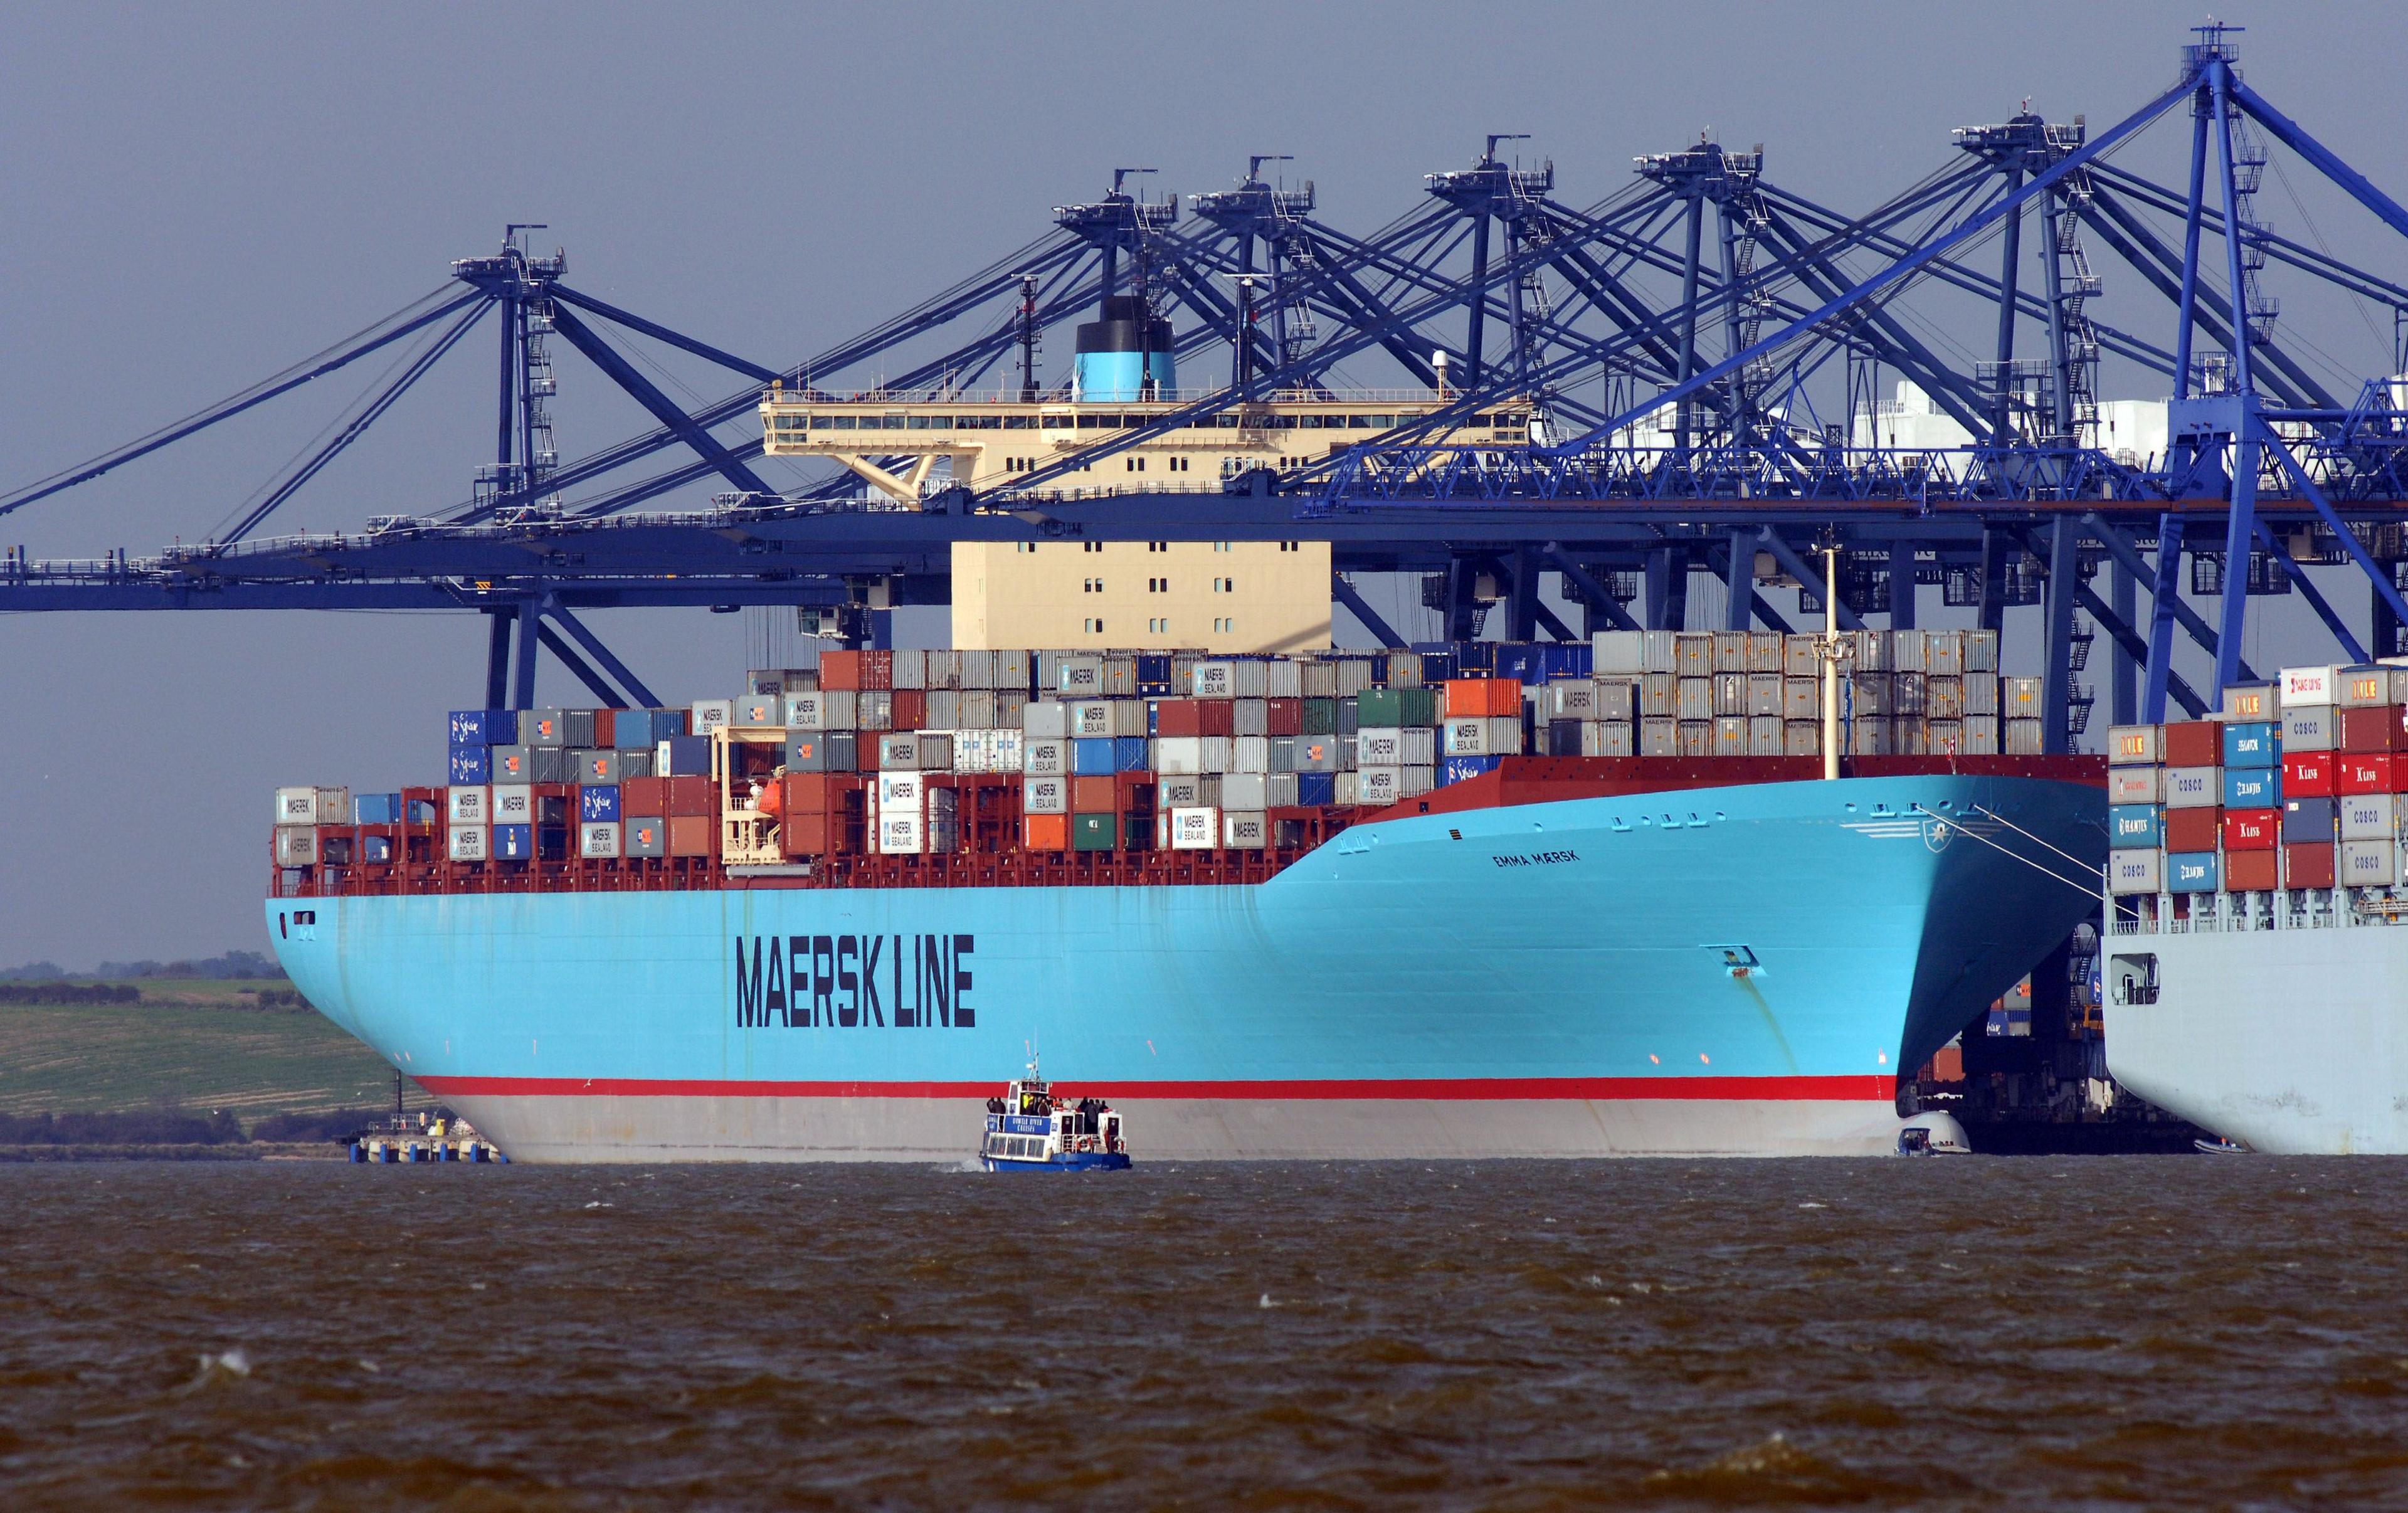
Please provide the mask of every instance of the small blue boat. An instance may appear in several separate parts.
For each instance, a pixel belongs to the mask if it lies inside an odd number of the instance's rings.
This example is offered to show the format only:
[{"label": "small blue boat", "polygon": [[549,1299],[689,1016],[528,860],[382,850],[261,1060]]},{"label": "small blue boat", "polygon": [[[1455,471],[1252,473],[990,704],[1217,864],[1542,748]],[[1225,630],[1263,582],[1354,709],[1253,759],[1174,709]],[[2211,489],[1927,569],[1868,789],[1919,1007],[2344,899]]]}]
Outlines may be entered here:
[{"label": "small blue boat", "polygon": [[1122,1136],[1122,1116],[1101,1098],[1087,1097],[1072,1103],[1056,1102],[1032,1054],[1025,1077],[1009,1083],[1004,1096],[990,1099],[979,1160],[986,1171],[1057,1172],[1128,1169],[1132,1163]]}]

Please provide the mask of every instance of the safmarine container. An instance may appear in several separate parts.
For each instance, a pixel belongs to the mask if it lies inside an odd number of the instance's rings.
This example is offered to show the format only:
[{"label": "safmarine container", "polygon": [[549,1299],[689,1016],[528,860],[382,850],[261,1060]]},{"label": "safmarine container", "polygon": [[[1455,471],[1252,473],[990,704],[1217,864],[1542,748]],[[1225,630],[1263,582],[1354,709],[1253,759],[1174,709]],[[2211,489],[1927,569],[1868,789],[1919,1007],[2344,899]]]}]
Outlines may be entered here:
[{"label": "safmarine container", "polygon": [[2110,891],[2116,894],[2153,894],[2164,892],[2164,860],[2161,852],[2153,849],[2111,849],[2108,866]]},{"label": "safmarine container", "polygon": [[480,824],[452,824],[448,829],[448,855],[451,861],[458,863],[485,861],[489,859],[489,832],[486,826]]},{"label": "safmarine container", "polygon": [[2221,761],[2225,767],[2266,768],[2274,766],[2280,758],[2275,727],[2270,723],[2245,723],[2227,721],[2222,726]]},{"label": "safmarine container", "polygon": [[1440,785],[1443,786],[1480,776],[1497,769],[1502,759],[1498,756],[1448,756],[1440,769]]},{"label": "safmarine container", "polygon": [[2217,885],[2217,854],[2211,850],[2195,852],[2172,852],[2167,855],[2167,892],[2179,893],[2214,892]]},{"label": "safmarine container", "polygon": [[2213,765],[2163,768],[2163,805],[2169,808],[2214,806],[2221,803],[2223,787],[2219,769]]},{"label": "safmarine container", "polygon": [[484,747],[454,747],[449,749],[447,781],[452,784],[482,784],[492,781],[491,749]]},{"label": "safmarine container", "polygon": [[2345,840],[2340,843],[2338,860],[2338,885],[2351,887],[2391,887],[2401,882],[2400,850],[2396,840]]},{"label": "safmarine container", "polygon": [[2399,796],[2390,794],[2355,794],[2338,799],[2338,833],[2344,841],[2391,840],[2399,835],[2398,821],[2401,804]]},{"label": "safmarine container", "polygon": [[490,746],[515,743],[517,735],[516,711],[489,709],[452,711],[449,718],[450,743],[453,746]]},{"label": "safmarine container", "polygon": [[2337,836],[2337,800],[2330,797],[2295,797],[2286,798],[2283,806],[2282,838],[2286,846],[2300,844],[2330,844]]},{"label": "safmarine container", "polygon": [[580,788],[579,816],[580,823],[617,822],[622,819],[622,789],[616,785],[586,785]]},{"label": "safmarine container", "polygon": [[622,827],[618,821],[590,821],[580,824],[580,856],[586,859],[614,859],[622,855]]},{"label": "safmarine container", "polygon": [[495,822],[532,823],[536,818],[536,807],[531,784],[495,784],[491,791],[491,817]]},{"label": "safmarine container", "polygon": [[2276,768],[2227,768],[2224,772],[2222,805],[2228,808],[2272,808],[2279,804],[2281,792],[2280,771]]},{"label": "safmarine container", "polygon": [[2156,849],[2162,845],[2163,828],[2161,811],[2154,805],[2112,805],[2109,811],[2111,847],[2121,849]]}]

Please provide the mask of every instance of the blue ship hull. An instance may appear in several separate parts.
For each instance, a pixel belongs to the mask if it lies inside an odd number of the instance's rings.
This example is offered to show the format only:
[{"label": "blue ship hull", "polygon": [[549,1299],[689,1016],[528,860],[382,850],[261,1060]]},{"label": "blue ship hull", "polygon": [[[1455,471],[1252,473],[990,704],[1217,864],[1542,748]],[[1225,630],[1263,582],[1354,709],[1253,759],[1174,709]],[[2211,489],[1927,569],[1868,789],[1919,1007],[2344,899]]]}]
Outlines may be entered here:
[{"label": "blue ship hull", "polygon": [[1399,818],[1354,827],[1261,886],[725,891],[280,899],[267,904],[269,932],[294,981],[323,1013],[457,1108],[516,1160],[957,1159],[975,1147],[997,1079],[1039,1049],[1064,1097],[1100,1092],[1128,1113],[1132,1140],[1149,1158],[1885,1152],[1895,1141],[1894,1082],[1971,1021],[2091,910],[2096,891],[2048,875],[2074,871],[1979,808],[2084,858],[2105,860],[2104,803],[2096,788],[2028,778],[1925,776],[1754,785]]},{"label": "blue ship hull", "polygon": [[984,1156],[980,1158],[986,1171],[998,1173],[1012,1172],[1078,1172],[1130,1169],[1132,1159],[1126,1153],[1103,1151],[1082,1152],[1075,1151],[1049,1161],[1028,1161]]}]

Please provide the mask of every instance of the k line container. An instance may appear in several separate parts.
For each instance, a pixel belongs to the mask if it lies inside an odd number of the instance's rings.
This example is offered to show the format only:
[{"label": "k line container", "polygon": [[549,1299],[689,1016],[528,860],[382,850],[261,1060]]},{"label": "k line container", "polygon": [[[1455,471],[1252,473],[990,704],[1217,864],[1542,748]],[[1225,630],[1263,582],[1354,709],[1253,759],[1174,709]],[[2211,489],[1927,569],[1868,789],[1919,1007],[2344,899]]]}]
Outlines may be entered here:
[{"label": "k line container", "polygon": [[2229,720],[2262,722],[2278,721],[2282,712],[2279,687],[2273,684],[2230,685],[2224,690],[2220,712]]},{"label": "k line container", "polygon": [[2223,819],[2221,841],[2225,851],[2272,850],[2278,846],[2281,822],[2280,811],[2272,809],[2228,810]]}]

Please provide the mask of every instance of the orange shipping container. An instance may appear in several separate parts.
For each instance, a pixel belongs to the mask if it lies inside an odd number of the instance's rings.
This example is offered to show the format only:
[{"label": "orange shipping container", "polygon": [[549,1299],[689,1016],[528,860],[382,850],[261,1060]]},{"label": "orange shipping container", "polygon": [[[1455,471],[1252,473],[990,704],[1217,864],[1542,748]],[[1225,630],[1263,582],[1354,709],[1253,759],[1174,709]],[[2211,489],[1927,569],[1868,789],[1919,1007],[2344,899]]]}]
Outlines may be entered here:
[{"label": "orange shipping container", "polygon": [[1068,816],[1057,815],[1028,815],[1024,821],[1026,846],[1029,850],[1057,852],[1067,850],[1068,844]]},{"label": "orange shipping container", "polygon": [[781,850],[787,857],[805,857],[822,855],[834,849],[830,843],[831,833],[842,825],[844,821],[815,812],[805,814],[790,814],[782,821],[780,831]]},{"label": "orange shipping container", "polygon": [[920,690],[897,690],[893,692],[891,709],[891,728],[896,731],[917,731],[926,726],[926,693]]},{"label": "orange shipping container", "polygon": [[862,659],[865,653],[855,650],[829,649],[822,652],[820,668],[821,689],[831,691],[858,691],[865,686],[862,680]]},{"label": "orange shipping container", "polygon": [[2223,722],[2200,721],[2169,723],[2163,729],[2164,765],[2172,767],[2193,766],[2220,766],[2223,762]]},{"label": "orange shipping container", "polygon": [[2273,849],[2229,850],[2225,856],[2222,882],[2227,892],[2272,892],[2279,886],[2279,852]]},{"label": "orange shipping container", "polygon": [[1446,681],[1446,717],[1450,719],[1518,716],[1522,711],[1522,687],[1518,681],[1510,679],[1451,679]]},{"label": "orange shipping container", "polygon": [[1118,810],[1114,776],[1075,776],[1071,780],[1071,807],[1074,812],[1090,813],[1111,813]]},{"label": "orange shipping container", "polygon": [[672,857],[707,857],[716,854],[717,821],[709,816],[674,815],[667,820],[667,852]]}]

